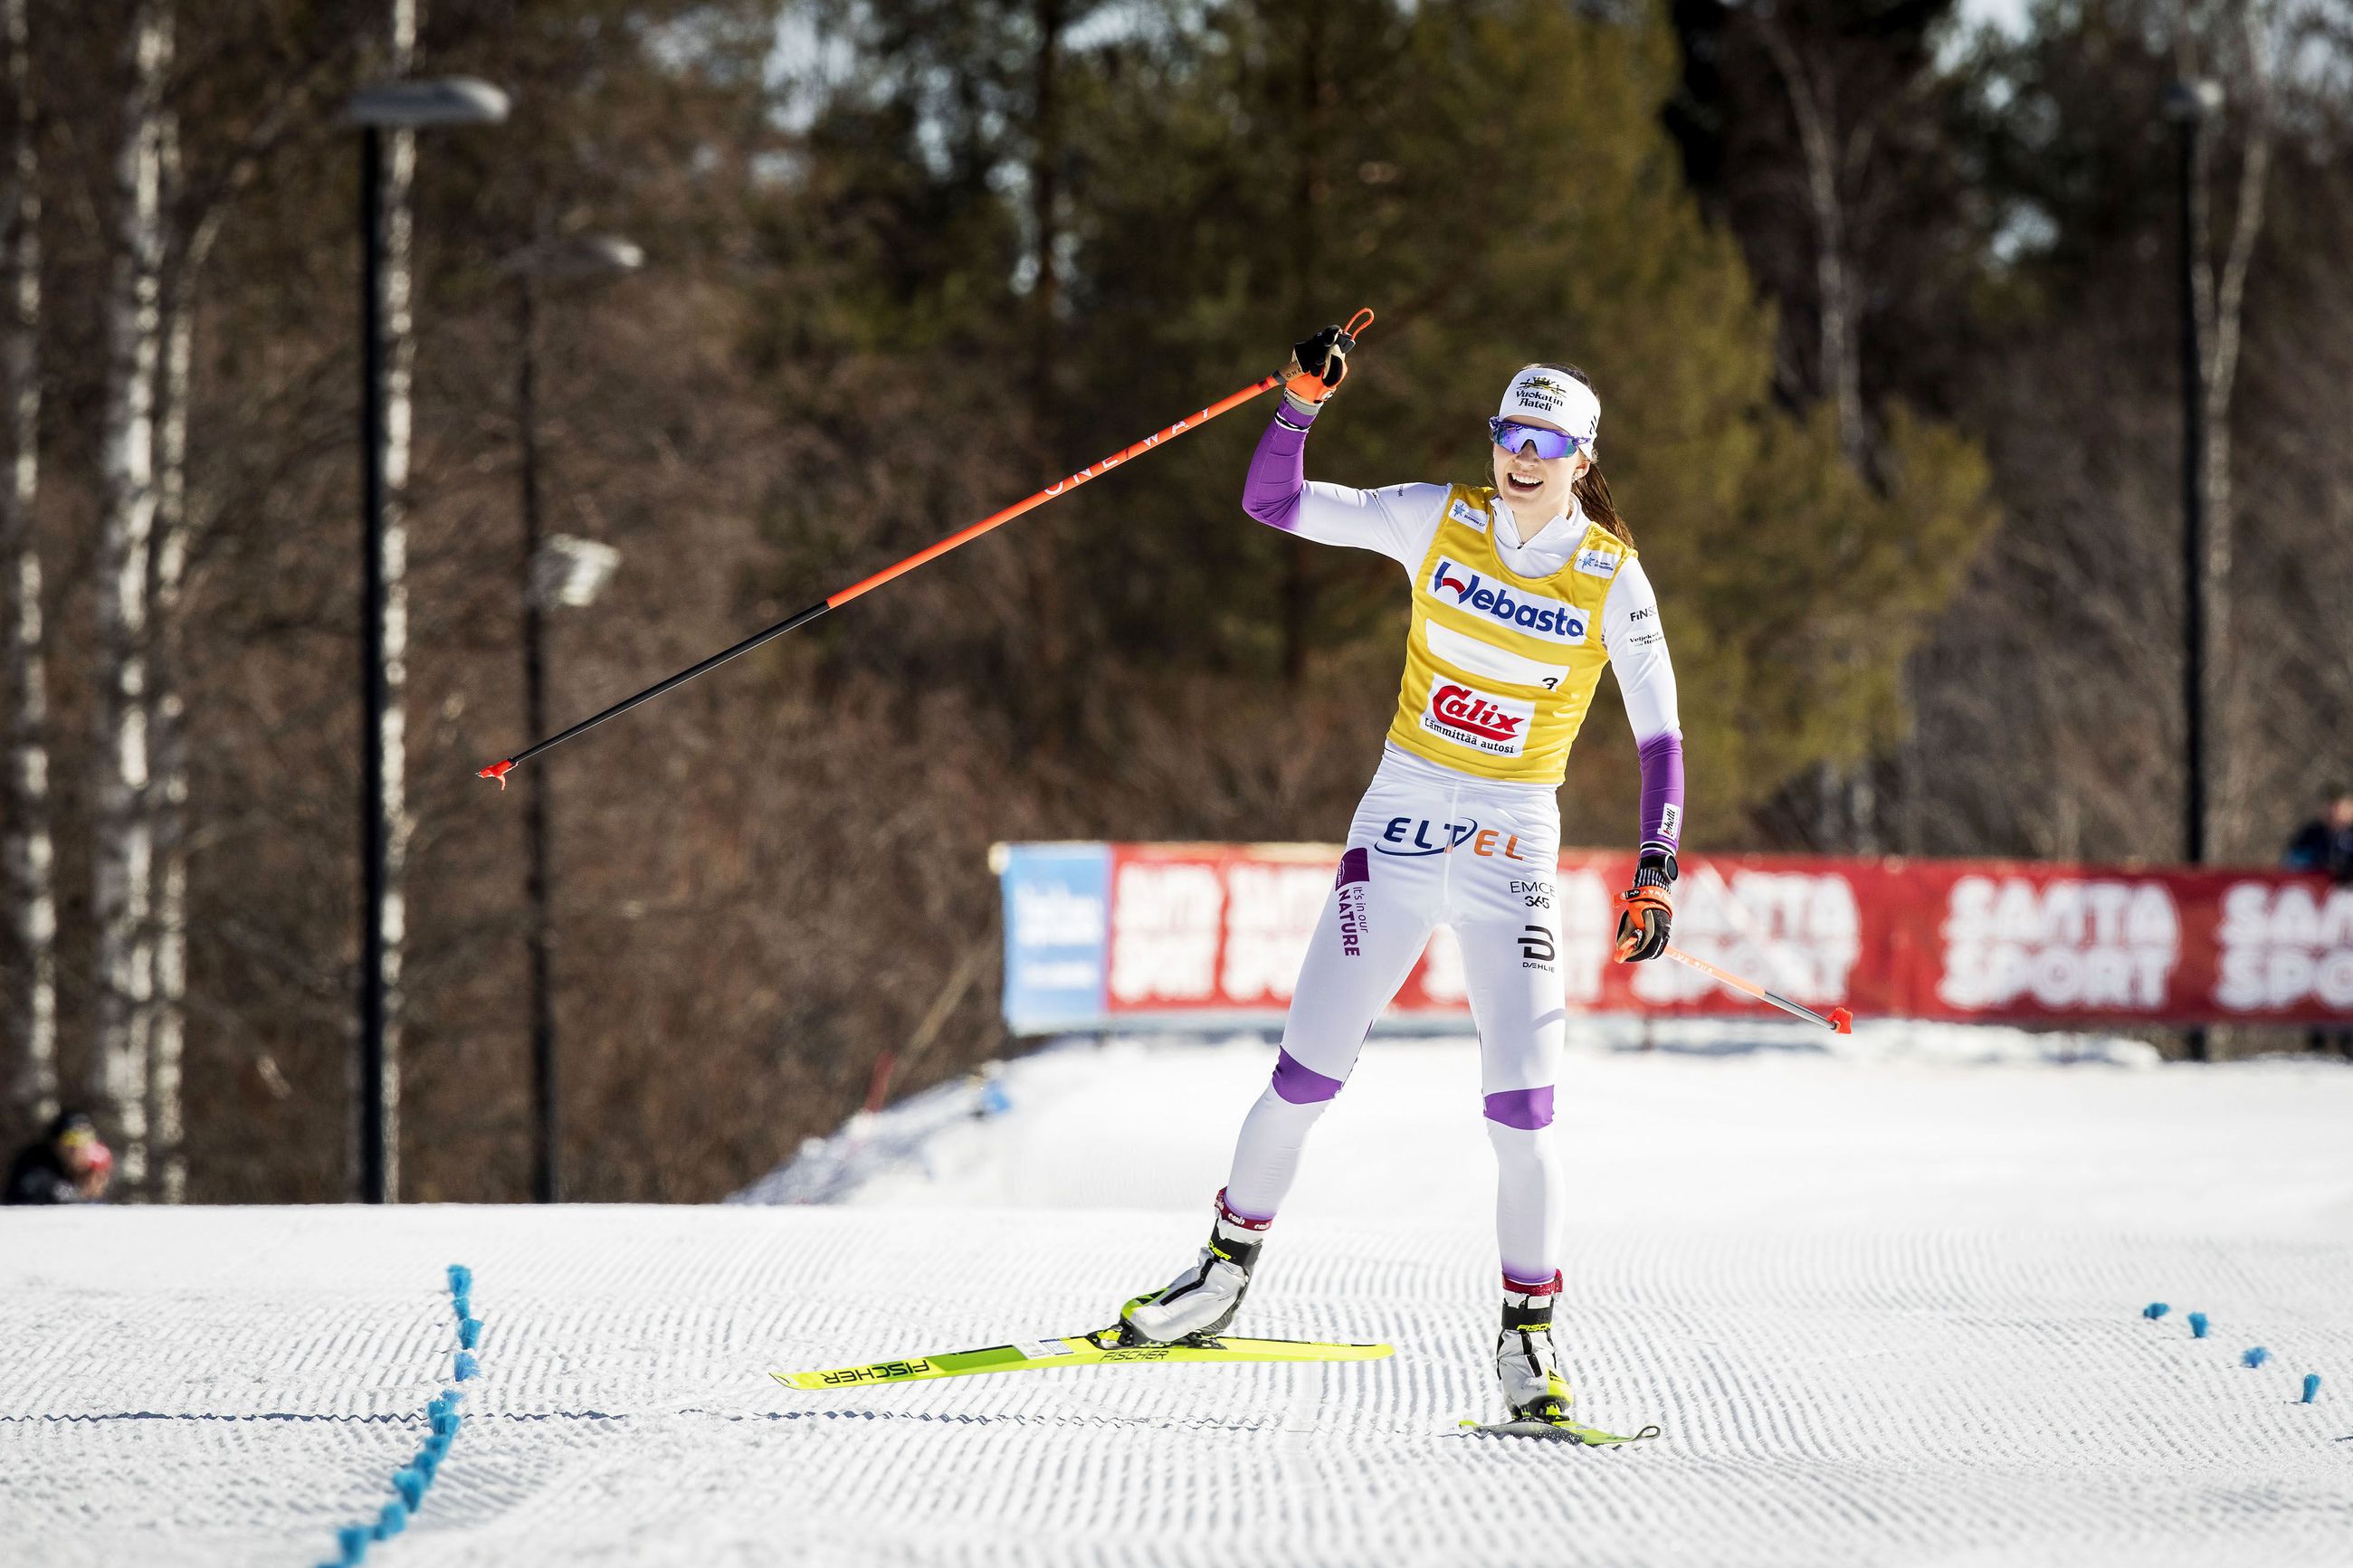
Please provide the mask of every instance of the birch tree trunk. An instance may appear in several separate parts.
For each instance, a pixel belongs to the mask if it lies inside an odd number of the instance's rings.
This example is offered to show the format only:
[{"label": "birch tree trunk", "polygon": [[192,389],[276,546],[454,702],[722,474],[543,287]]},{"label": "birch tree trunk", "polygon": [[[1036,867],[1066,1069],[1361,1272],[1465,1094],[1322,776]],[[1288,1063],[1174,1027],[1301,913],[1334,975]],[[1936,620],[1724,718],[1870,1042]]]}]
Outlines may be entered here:
[{"label": "birch tree trunk", "polygon": [[1860,166],[1868,150],[1868,130],[1858,126],[1852,140],[1841,136],[1830,68],[1811,69],[1774,16],[1761,16],[1757,32],[1790,102],[1804,164],[1807,205],[1815,236],[1815,274],[1819,319],[1818,391],[1833,401],[1842,453],[1851,466],[1862,472],[1868,455],[1868,433],[1861,390],[1859,310],[1849,262],[1843,166]]},{"label": "birch tree trunk", "polygon": [[[384,1021],[383,1084],[385,1201],[398,1201],[400,980],[405,935],[404,869],[413,826],[405,799],[405,693],[406,634],[406,501],[411,454],[411,394],[414,363],[411,192],[414,179],[416,140],[412,130],[395,130],[385,134],[385,202],[386,248],[384,268],[386,445],[384,462],[385,501],[380,563],[384,611],[383,671],[385,698],[382,724],[382,793],[377,804],[385,827],[385,872],[382,894]],[[389,72],[396,78],[414,69],[420,0],[392,0]]]},{"label": "birch tree trunk", "polygon": [[188,865],[188,770],[185,724],[184,584],[193,541],[187,476],[188,422],[192,391],[193,338],[198,281],[235,195],[254,178],[265,151],[309,100],[320,73],[295,83],[262,114],[241,148],[209,188],[191,195],[182,167],[177,111],[163,110],[158,130],[159,202],[165,224],[160,297],[161,384],[156,395],[155,506],[146,556],[149,784],[142,802],[153,852],[153,997],[150,1093],[153,1152],[164,1202],[183,1202],[186,1184],[182,1065],[185,1058]]},{"label": "birch tree trunk", "polygon": [[156,506],[148,554],[151,785],[145,800],[153,848],[153,1009],[151,1099],[160,1194],[166,1203],[185,1202],[186,1181],[182,1065],[185,1058],[189,835],[184,587],[193,541],[187,461],[197,285],[235,195],[254,178],[265,150],[310,97],[313,82],[298,82],[262,115],[244,144],[210,187],[191,195],[182,166],[177,111],[164,112],[159,136],[161,195],[168,226],[161,309],[162,380],[158,396]]},{"label": "birch tree trunk", "polygon": [[48,826],[46,687],[40,564],[31,523],[37,488],[40,307],[38,168],[26,0],[0,0],[0,41],[4,41],[15,128],[5,195],[0,195],[0,282],[8,301],[0,360],[5,379],[11,454],[10,476],[0,490],[0,657],[7,760],[0,795],[5,822],[0,852],[19,970],[6,987],[5,1027],[20,1049],[13,1083],[16,1106],[44,1122],[59,1110],[56,1030],[56,926],[52,843]]},{"label": "birch tree trunk", "polygon": [[[188,544],[186,483],[187,420],[192,363],[195,279],[202,258],[194,245],[183,248],[164,294],[157,499],[148,563],[152,778],[147,802],[156,869],[153,892],[154,993],[152,1076],[153,1129],[163,1202],[179,1204],[185,1194],[182,1079],[185,1032],[187,770],[186,766],[181,601]],[[165,115],[161,132],[161,173],[168,206],[176,206],[181,185],[177,115]]]},{"label": "birch tree trunk", "polygon": [[148,555],[155,509],[154,415],[160,356],[163,218],[161,208],[162,89],[172,50],[172,19],[166,0],[139,0],[127,42],[132,78],[116,163],[117,252],[108,306],[107,395],[102,446],[103,503],[98,568],[100,678],[98,705],[95,898],[98,996],[91,1090],[121,1142],[120,1184],[132,1196],[143,1193],[149,1174],[148,1085],[153,984],[152,900],[153,837],[143,797],[149,783],[146,667]]},{"label": "birch tree trunk", "polygon": [[2211,710],[2216,714],[2215,744],[2210,750],[2217,816],[2224,825],[2244,825],[2249,817],[2243,783],[2251,771],[2238,763],[2244,752],[2244,712],[2232,633],[2232,584],[2234,526],[2230,416],[2241,352],[2246,279],[2264,222],[2269,170],[2276,128],[2271,74],[2263,33],[2268,7],[2250,5],[2240,14],[2246,69],[2247,121],[2230,241],[2219,271],[2200,266],[2194,280],[2204,354],[2201,394],[2205,402],[2206,537],[2203,577]]},{"label": "birch tree trunk", "polygon": [[[1835,67],[1824,58],[1806,58],[1773,14],[1757,14],[1757,31],[1790,105],[1803,163],[1805,198],[1814,238],[1813,267],[1818,311],[1815,391],[1832,404],[1841,455],[1855,473],[1869,475],[1872,454],[1861,381],[1860,292],[1850,259],[1846,171],[1863,169],[1872,148],[1868,123],[1844,132],[1839,124]],[[1824,763],[1818,773],[1814,841],[1822,851],[1870,852],[1876,847],[1876,799],[1868,754],[1850,769]]]}]

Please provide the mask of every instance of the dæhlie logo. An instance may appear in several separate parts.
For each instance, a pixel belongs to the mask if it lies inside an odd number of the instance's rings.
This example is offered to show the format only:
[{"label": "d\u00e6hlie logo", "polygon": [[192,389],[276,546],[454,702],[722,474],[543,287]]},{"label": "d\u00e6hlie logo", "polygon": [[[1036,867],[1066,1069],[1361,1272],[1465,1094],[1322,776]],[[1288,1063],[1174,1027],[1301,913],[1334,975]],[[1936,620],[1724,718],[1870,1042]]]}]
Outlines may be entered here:
[{"label": "d\u00e6hlie logo", "polygon": [[1451,684],[1440,686],[1432,696],[1432,712],[1441,721],[1479,736],[1501,742],[1517,740],[1524,719],[1507,712],[1493,700],[1469,689]]},{"label": "d\u00e6hlie logo", "polygon": [[1456,605],[1483,615],[1504,626],[1558,642],[1581,645],[1587,635],[1586,618],[1570,605],[1532,595],[1514,596],[1507,589],[1487,586],[1482,574],[1442,556],[1438,560],[1428,587],[1432,595],[1448,595]]}]

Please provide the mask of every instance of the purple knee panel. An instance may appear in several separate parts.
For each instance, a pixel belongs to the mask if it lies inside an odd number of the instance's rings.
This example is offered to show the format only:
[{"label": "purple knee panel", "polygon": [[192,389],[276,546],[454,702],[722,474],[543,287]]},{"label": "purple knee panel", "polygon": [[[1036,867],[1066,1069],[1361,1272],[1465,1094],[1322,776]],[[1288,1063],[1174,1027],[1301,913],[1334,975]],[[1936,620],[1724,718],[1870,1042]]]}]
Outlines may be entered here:
[{"label": "purple knee panel", "polygon": [[[1483,1097],[1485,1118],[1501,1125],[1532,1131],[1548,1126],[1554,1118],[1554,1086],[1502,1091]],[[1320,1074],[1282,1050],[1271,1080],[1275,1092],[1288,1103],[1305,1104],[1327,1101],[1337,1096],[1345,1080]]]},{"label": "purple knee panel", "polygon": [[1281,1052],[1271,1079],[1272,1088],[1281,1098],[1293,1104],[1306,1104],[1331,1100],[1341,1090],[1344,1080],[1321,1074],[1301,1063],[1285,1050]]},{"label": "purple knee panel", "polygon": [[1548,1126],[1554,1116],[1554,1086],[1501,1091],[1484,1096],[1484,1112],[1486,1119],[1498,1124],[1523,1130],[1534,1131]]}]

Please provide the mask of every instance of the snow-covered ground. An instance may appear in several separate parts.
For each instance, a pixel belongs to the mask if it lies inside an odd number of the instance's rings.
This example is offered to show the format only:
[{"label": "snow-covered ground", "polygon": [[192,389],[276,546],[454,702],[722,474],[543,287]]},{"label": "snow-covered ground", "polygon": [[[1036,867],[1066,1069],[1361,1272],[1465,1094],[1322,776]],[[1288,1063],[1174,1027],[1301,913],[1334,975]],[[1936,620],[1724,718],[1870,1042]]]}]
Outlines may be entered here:
[{"label": "snow-covered ground", "polygon": [[[1562,1333],[1585,1419],[1621,1430],[1656,1421],[1661,1438],[1616,1452],[1461,1438],[1457,1418],[1491,1413],[1492,1175],[1468,1041],[1376,1041],[1330,1117],[1269,1249],[1244,1330],[1392,1342],[1392,1360],[1322,1367],[1099,1367],[818,1394],[786,1391],[763,1373],[1095,1326],[1197,1244],[1236,1123],[1271,1062],[1264,1043],[1072,1042],[1008,1066],[997,1115],[959,1085],[845,1130],[748,1194],[829,1200],[687,1208],[9,1212],[0,1218],[0,1563],[298,1564],[333,1560],[335,1526],[375,1514],[419,1438],[455,1350],[444,1266],[469,1263],[483,1333],[464,1427],[415,1522],[369,1563],[1388,1564],[2353,1564],[2353,1069],[2313,1061],[2161,1067],[2132,1046],[1967,1032],[1868,1030],[1831,1055],[1799,1035],[1746,1026],[1585,1037],[1565,1068],[1559,1105],[1575,1200]],[[2306,1371],[2327,1379],[2316,1404],[2297,1403]]]}]

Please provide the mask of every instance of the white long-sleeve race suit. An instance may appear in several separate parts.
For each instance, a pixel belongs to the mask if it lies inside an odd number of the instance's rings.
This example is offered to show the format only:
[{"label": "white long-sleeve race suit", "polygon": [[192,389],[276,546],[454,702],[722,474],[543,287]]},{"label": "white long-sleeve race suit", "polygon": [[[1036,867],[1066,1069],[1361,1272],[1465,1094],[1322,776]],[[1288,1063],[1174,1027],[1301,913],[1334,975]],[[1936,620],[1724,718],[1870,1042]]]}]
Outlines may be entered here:
[{"label": "white long-sleeve race suit", "polygon": [[[1497,1230],[1504,1276],[1524,1289],[1556,1278],[1559,1186],[1549,1131],[1565,1013],[1554,891],[1560,823],[1554,784],[1482,776],[1416,755],[1392,740],[1349,827],[1340,873],[1320,919],[1295,988],[1273,1079],[1245,1119],[1222,1203],[1238,1220],[1270,1222],[1293,1183],[1308,1132],[1348,1078],[1366,1034],[1405,978],[1438,923],[1455,930],[1482,1051],[1484,1116],[1499,1165]],[[1436,546],[1451,510],[1465,525],[1459,488],[1418,483],[1366,491],[1330,484],[1267,483],[1269,455],[1296,467],[1305,431],[1279,416],[1261,451],[1245,504],[1261,521],[1320,543],[1377,551],[1417,574],[1437,561],[1441,587],[1461,588]],[[1652,587],[1630,552],[1614,564],[1599,616],[1600,636],[1647,764],[1657,748],[1674,750],[1672,802],[1646,809],[1645,841],[1672,849],[1681,831],[1680,747],[1674,677]],[[1508,508],[1495,501],[1483,521],[1495,554],[1517,579],[1552,579],[1567,570],[1589,534],[1581,509],[1523,538]],[[1469,649],[1458,659],[1478,674],[1477,658],[1512,658]]]}]

